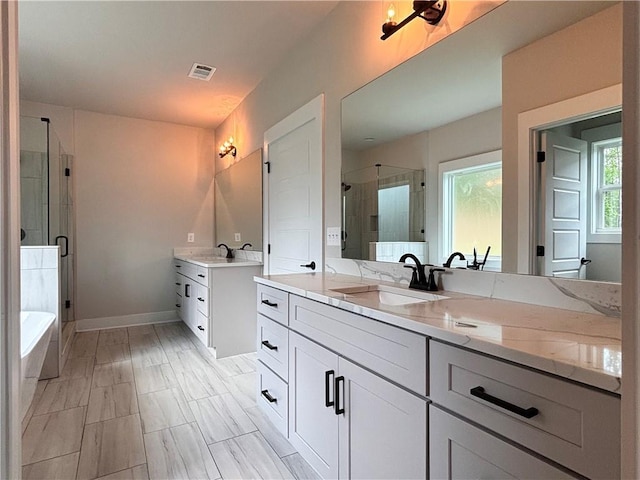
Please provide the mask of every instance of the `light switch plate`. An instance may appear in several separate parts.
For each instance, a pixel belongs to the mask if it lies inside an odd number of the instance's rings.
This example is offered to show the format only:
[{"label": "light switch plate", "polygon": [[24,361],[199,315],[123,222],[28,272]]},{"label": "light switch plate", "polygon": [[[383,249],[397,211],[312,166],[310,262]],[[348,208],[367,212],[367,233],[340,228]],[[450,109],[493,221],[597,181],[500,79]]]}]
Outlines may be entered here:
[{"label": "light switch plate", "polygon": [[326,246],[341,246],[341,227],[327,227],[327,231]]},{"label": "light switch plate", "polygon": [[241,239],[241,233],[235,233],[234,236],[234,240],[235,242],[239,242],[243,241]]},{"label": "light switch plate", "polygon": [[187,242],[189,243],[193,243],[195,240],[195,234],[193,233],[188,233],[187,238]]}]

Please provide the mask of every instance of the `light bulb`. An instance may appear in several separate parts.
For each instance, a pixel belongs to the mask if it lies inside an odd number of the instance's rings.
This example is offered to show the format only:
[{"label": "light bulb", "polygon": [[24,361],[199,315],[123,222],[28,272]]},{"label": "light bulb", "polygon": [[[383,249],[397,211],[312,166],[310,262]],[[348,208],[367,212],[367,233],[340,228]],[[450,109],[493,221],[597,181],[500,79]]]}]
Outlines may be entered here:
[{"label": "light bulb", "polygon": [[395,8],[393,4],[390,4],[387,13],[387,22],[393,22],[393,18],[395,17]]},{"label": "light bulb", "polygon": [[231,146],[234,142],[234,138],[233,137],[229,137],[229,140],[228,141]]}]

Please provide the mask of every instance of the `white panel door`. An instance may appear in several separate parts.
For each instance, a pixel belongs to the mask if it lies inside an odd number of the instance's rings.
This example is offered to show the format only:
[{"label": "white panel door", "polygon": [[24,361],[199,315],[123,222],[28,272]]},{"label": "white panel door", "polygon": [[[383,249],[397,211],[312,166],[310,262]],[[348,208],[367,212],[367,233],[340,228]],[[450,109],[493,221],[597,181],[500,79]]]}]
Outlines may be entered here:
[{"label": "white panel door", "polygon": [[265,254],[264,269],[265,274],[297,273],[323,270],[323,182],[322,127],[323,97],[322,94],[265,132],[264,143],[266,173],[264,177],[264,250]]},{"label": "white panel door", "polygon": [[542,132],[541,137],[541,147],[545,154],[545,161],[541,166],[541,175],[542,199],[541,212],[544,216],[544,222],[540,223],[542,243],[546,247],[541,275],[571,278],[586,278],[585,265],[581,265],[581,259],[586,256],[587,202],[587,142],[551,132]]},{"label": "white panel door", "polygon": [[427,477],[427,401],[420,398],[340,357],[339,364],[339,376],[336,385],[336,398],[339,403],[338,407],[344,409],[344,413],[339,416],[339,442],[340,454],[339,458],[340,478],[361,479],[422,479]]},{"label": "white panel door", "polygon": [[316,471],[325,479],[334,479],[338,477],[338,417],[335,412],[334,397],[334,382],[338,366],[338,355],[290,331],[289,344],[289,441]]}]

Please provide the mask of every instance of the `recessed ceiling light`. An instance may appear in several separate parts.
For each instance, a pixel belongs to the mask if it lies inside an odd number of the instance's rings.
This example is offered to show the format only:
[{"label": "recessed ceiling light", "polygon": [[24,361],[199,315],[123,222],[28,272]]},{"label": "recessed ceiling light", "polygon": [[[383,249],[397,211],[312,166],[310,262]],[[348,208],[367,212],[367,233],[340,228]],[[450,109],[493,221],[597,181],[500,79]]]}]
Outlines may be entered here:
[{"label": "recessed ceiling light", "polygon": [[366,142],[372,142],[376,139],[373,137],[365,137],[364,140]]},{"label": "recessed ceiling light", "polygon": [[187,77],[198,79],[205,81],[209,81],[217,68],[199,63],[194,63]]}]

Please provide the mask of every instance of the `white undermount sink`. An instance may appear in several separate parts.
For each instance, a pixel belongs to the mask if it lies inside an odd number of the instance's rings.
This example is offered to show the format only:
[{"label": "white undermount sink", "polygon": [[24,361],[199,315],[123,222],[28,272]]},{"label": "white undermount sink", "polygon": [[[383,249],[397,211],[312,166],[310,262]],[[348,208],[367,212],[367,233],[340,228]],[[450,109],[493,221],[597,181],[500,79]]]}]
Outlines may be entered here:
[{"label": "white undermount sink", "polygon": [[366,286],[347,287],[330,289],[331,291],[344,294],[346,301],[350,298],[375,301],[376,300],[381,304],[392,306],[401,306],[447,299],[448,297],[428,292],[412,290],[381,285],[370,285]]}]

